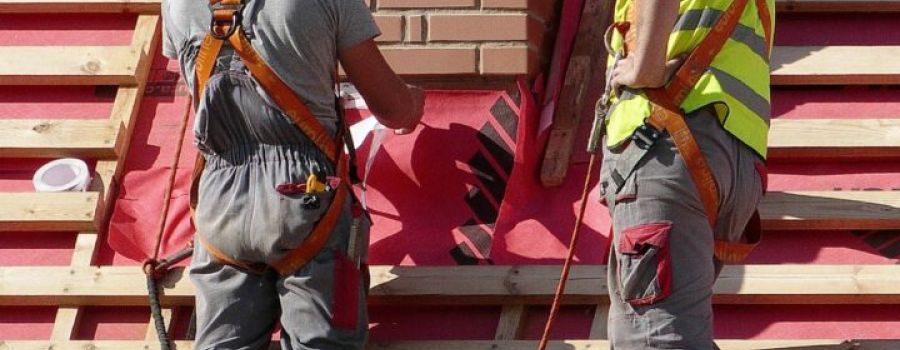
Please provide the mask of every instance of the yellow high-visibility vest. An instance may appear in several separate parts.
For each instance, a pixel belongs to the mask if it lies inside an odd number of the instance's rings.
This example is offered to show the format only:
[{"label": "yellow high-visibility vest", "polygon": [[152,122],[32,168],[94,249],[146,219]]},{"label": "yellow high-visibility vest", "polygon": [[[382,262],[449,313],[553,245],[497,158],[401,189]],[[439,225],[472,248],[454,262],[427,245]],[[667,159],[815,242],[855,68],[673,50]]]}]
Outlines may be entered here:
[{"label": "yellow high-visibility vest", "polygon": [[[719,120],[725,129],[765,159],[767,149],[767,138],[771,111],[770,94],[770,66],[769,62],[772,43],[766,41],[764,28],[754,1],[749,1],[737,27],[721,51],[680,106],[686,114],[710,105],[715,107]],[[679,17],[669,38],[667,53],[669,59],[690,53],[705,37],[725,9],[731,4],[732,0],[681,0],[680,4]],[[650,103],[641,92],[628,90],[613,101],[607,123],[607,145],[611,147],[618,146],[628,139],[650,114]],[[615,22],[625,22],[629,11],[635,0],[617,0],[615,12]],[[611,42],[613,50],[620,51],[624,45],[622,35],[614,34]],[[766,0],[774,27],[774,0]],[[610,56],[609,66],[613,61]]]}]

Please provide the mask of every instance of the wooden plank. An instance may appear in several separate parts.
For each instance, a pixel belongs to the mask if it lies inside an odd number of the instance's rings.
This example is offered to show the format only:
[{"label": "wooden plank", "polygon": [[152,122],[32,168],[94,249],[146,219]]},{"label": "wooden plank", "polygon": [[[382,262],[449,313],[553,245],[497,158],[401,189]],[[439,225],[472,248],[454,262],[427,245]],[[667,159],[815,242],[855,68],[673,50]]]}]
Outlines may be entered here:
[{"label": "wooden plank", "polygon": [[[893,340],[887,341],[856,341],[834,340],[717,340],[716,342],[722,350],[760,350],[764,349],[799,350],[880,350],[896,349],[900,341]],[[437,350],[532,350],[537,348],[538,342],[532,341],[398,341],[386,343],[371,343],[366,348],[370,350],[418,350],[422,349]],[[547,350],[594,350],[609,349],[609,342],[601,340],[569,340],[565,341],[551,341],[548,345]]]},{"label": "wooden plank", "polygon": [[547,145],[545,149],[540,176],[543,186],[559,186],[564,182],[570,164],[579,127],[582,119],[594,118],[595,101],[602,95],[605,83],[607,55],[603,40],[604,33],[612,20],[614,2],[605,0],[587,0],[584,5],[579,26],[555,113]]},{"label": "wooden plank", "polygon": [[95,232],[82,232],[77,235],[75,247],[70,265],[73,266],[90,266],[98,252],[97,248],[98,234]]},{"label": "wooden plank", "polygon": [[0,0],[0,13],[160,13],[160,0]]},{"label": "wooden plank", "polygon": [[[156,341],[158,342],[158,335],[156,331],[155,322],[152,315],[151,315],[147,323],[148,326],[145,335],[145,341],[151,342]],[[173,308],[162,308],[161,312],[164,322],[166,326],[167,332],[171,332],[172,326]]]},{"label": "wooden plank", "polygon": [[[762,202],[760,208],[764,228],[768,230],[869,229],[900,229],[900,191],[813,191],[811,192],[770,192]],[[61,231],[93,230],[92,221],[95,217],[93,210],[97,206],[98,192],[69,192],[67,193],[0,193],[0,230],[12,231],[17,230],[38,230]],[[106,169],[107,185],[114,188],[112,173],[119,169]],[[99,211],[96,217],[101,218],[104,213]],[[115,167],[115,164],[109,164],[108,168]],[[98,167],[98,171],[103,171],[102,167]]]},{"label": "wooden plank", "polygon": [[[87,135],[70,130],[57,136],[57,139],[74,136],[84,140],[103,140],[105,149],[108,153],[94,155],[94,157],[118,157],[117,161],[99,161],[95,168],[96,173],[90,189],[102,193],[95,212],[101,223],[106,221],[105,216],[111,208],[115,195],[116,181],[123,170],[121,166],[127,151],[134,122],[138,113],[150,67],[153,59],[153,54],[159,39],[159,16],[145,16],[138,16],[131,46],[140,51],[139,62],[135,72],[138,86],[119,88],[110,119],[95,122],[105,127],[102,138],[97,135]],[[50,340],[70,340],[82,315],[82,309],[77,306],[61,306],[58,310]],[[96,246],[97,234],[92,232],[84,232],[78,236],[71,266],[89,266],[97,252]],[[151,318],[145,340],[150,341],[157,338]],[[163,315],[167,320],[171,321],[172,309],[163,309]],[[81,121],[76,124],[83,127],[85,122]]]},{"label": "wooden plank", "polygon": [[900,57],[900,46],[781,46],[774,49],[772,60],[772,75],[771,84],[776,85],[846,85],[869,84],[900,84],[900,62],[889,58],[894,57]]},{"label": "wooden plank", "polygon": [[140,110],[140,105],[143,99],[148,77],[157,48],[159,44],[161,34],[160,25],[160,16],[154,15],[142,15],[137,18],[136,26],[131,45],[138,54],[137,65],[135,70],[136,86],[123,86],[119,88],[112,109],[110,120],[116,127],[115,146],[116,154],[123,159],[127,152],[136,119]]},{"label": "wooden plank", "polygon": [[829,229],[833,230],[850,229],[900,229],[900,191],[821,191],[819,192],[770,192],[764,199],[760,206],[763,227],[768,230],[808,230]]},{"label": "wooden plank", "polygon": [[882,12],[896,12],[900,11],[900,0],[777,0],[776,5],[779,13],[784,12],[857,12],[861,13]]},{"label": "wooden plank", "polygon": [[0,46],[0,85],[136,85],[135,70],[140,57],[138,50],[125,46],[46,47],[8,46]]},{"label": "wooden plank", "polygon": [[589,339],[607,339],[608,333],[608,325],[609,305],[605,304],[598,304],[596,307],[589,334]]},{"label": "wooden plank", "polygon": [[[145,15],[138,18],[133,41],[135,49],[127,51],[137,57],[134,72],[138,85],[120,87],[110,120],[72,121],[59,120],[51,122],[5,120],[0,125],[15,125],[11,131],[36,128],[47,132],[48,136],[55,136],[54,142],[71,145],[81,142],[89,143],[98,142],[106,145],[104,153],[96,156],[119,157],[119,161],[101,161],[97,163],[91,192],[81,193],[0,193],[0,230],[95,231],[94,221],[104,222],[115,193],[116,181],[123,170],[120,164],[127,152],[133,125],[136,119],[154,52],[159,41],[159,16]],[[95,130],[88,134],[67,135],[76,130]],[[0,137],[0,145],[12,146],[6,137]],[[34,147],[29,152],[38,152]]]},{"label": "wooden plank", "polygon": [[816,158],[880,158],[900,158],[900,119],[833,119],[793,120],[777,119],[771,121],[771,129],[769,135],[769,158],[801,158],[805,159]]},{"label": "wooden plank", "polygon": [[[160,0],[0,0],[0,13],[160,13]],[[778,12],[895,12],[900,11],[900,1],[896,0],[776,0]]]},{"label": "wooden plank", "polygon": [[[868,304],[900,303],[900,265],[744,265],[725,267],[715,287],[715,302],[726,304]],[[372,287],[370,302],[374,304],[408,305],[497,305],[513,303],[530,304],[546,304],[552,300],[559,274],[559,266],[478,266],[432,267],[376,266],[372,269]],[[139,267],[1,267],[0,272],[0,305],[147,305],[145,277]],[[606,303],[606,265],[580,265],[573,268],[564,300],[567,304],[594,305]],[[193,303],[193,288],[185,276],[183,269],[178,269],[162,283],[166,287],[161,300],[164,306],[189,305]]]},{"label": "wooden plank", "polygon": [[94,219],[99,196],[98,192],[63,192],[61,193],[0,193],[0,231],[95,231]]},{"label": "wooden plank", "polygon": [[115,149],[116,131],[113,124],[108,120],[23,120],[7,119],[0,121],[0,157],[7,158],[57,158],[68,157],[91,158],[106,158],[115,157]]},{"label": "wooden plank", "polygon": [[[900,340],[813,340],[716,340],[722,350],[889,350],[900,349]],[[534,341],[482,341],[449,340],[445,341],[412,341],[372,342],[367,345],[367,350],[532,350],[537,348],[538,343]],[[0,350],[156,350],[160,349],[159,343],[151,341],[124,341],[0,341]],[[568,340],[564,341],[550,341],[547,350],[598,350],[609,349],[609,342],[601,340]],[[175,341],[178,350],[193,350],[193,343],[188,341]],[[273,343],[270,349],[279,349],[277,344]]]},{"label": "wooden plank", "polygon": [[115,138],[115,152],[117,157],[115,161],[99,161],[95,167],[96,177],[91,189],[102,193],[95,215],[97,222],[107,222],[114,203],[118,188],[118,182],[124,171],[124,161],[127,154],[136,121],[144,95],[145,87],[156,48],[159,43],[160,33],[160,17],[155,15],[142,15],[137,18],[136,27],[131,44],[139,54],[138,64],[135,73],[138,84],[134,86],[125,86],[119,87],[113,106],[110,119],[110,123],[114,125]]},{"label": "wooden plank", "polygon": [[[77,306],[60,306],[57,312],[50,339],[58,341],[71,340],[78,323],[81,317],[81,308]],[[77,236],[76,243],[71,262],[71,266],[89,266],[97,253],[96,244],[98,236],[95,232],[84,232]]]},{"label": "wooden plank", "polygon": [[527,306],[523,304],[510,304],[504,305],[501,310],[500,319],[495,335],[495,340],[515,340],[520,338],[524,327],[524,318],[527,312]]},{"label": "wooden plank", "polygon": [[75,329],[82,315],[81,308],[75,307],[61,306],[57,311],[54,322],[53,328],[51,332],[50,339],[56,341],[66,341],[70,340],[75,332]]}]

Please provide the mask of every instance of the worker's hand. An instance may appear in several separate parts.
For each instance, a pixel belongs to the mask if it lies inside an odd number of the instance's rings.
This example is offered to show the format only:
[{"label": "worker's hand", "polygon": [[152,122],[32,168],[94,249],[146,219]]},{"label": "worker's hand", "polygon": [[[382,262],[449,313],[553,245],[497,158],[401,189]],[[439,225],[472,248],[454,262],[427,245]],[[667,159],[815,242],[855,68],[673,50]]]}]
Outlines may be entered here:
[{"label": "worker's hand", "polygon": [[619,61],[612,73],[612,86],[613,92],[617,95],[625,88],[639,89],[648,88],[657,88],[666,85],[671,78],[677,71],[685,61],[686,56],[680,56],[668,61],[664,67],[656,68],[649,68],[642,70],[638,69],[633,58],[630,56]]},{"label": "worker's hand", "polygon": [[424,92],[420,88],[407,85],[398,77],[387,63],[373,39],[368,39],[350,48],[339,50],[340,62],[350,78],[365,100],[370,110],[380,123],[388,128],[400,130],[397,133],[407,133],[412,131],[419,122],[422,117],[424,105]]},{"label": "worker's hand", "polygon": [[411,96],[412,109],[413,111],[410,115],[411,118],[405,122],[403,127],[394,130],[395,134],[400,135],[404,135],[413,132],[420,121],[424,113],[424,107],[425,95],[424,90],[417,86],[411,85],[407,85]]}]

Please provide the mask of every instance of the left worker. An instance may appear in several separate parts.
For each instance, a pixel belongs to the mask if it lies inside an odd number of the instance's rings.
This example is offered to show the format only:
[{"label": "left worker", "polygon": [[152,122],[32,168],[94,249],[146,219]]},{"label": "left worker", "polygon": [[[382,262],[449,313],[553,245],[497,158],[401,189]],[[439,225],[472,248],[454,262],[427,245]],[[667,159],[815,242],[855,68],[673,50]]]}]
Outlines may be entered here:
[{"label": "left worker", "polygon": [[239,350],[268,349],[276,323],[281,325],[281,349],[363,349],[368,328],[365,294],[367,271],[358,256],[348,256],[353,215],[347,165],[341,136],[345,129],[335,97],[336,67],[338,60],[381,123],[393,129],[413,129],[422,117],[424,100],[423,90],[406,85],[388,66],[373,40],[380,33],[366,4],[361,0],[164,0],[162,6],[164,29],[164,55],[180,61],[182,72],[196,102],[195,141],[201,153],[195,210],[196,242],[189,275],[196,289],[197,334],[194,350]]}]

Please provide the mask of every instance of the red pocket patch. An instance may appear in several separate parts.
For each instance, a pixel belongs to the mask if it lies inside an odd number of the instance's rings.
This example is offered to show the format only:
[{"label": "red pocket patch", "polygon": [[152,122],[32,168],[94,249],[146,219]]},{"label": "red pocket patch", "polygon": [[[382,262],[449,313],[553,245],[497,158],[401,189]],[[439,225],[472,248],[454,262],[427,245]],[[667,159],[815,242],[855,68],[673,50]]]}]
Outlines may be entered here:
[{"label": "red pocket patch", "polygon": [[617,247],[618,271],[618,280],[622,296],[626,302],[634,306],[649,305],[663,300],[671,294],[672,284],[672,266],[669,243],[669,233],[672,227],[672,222],[661,222],[634,226],[626,229],[622,233]]}]

